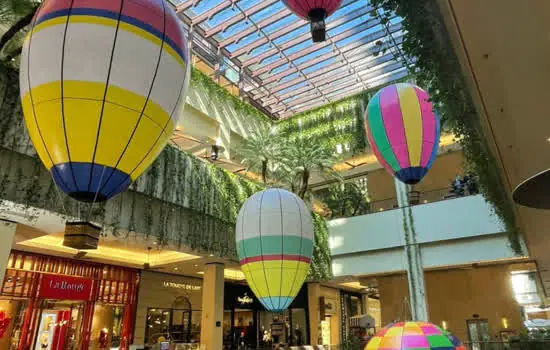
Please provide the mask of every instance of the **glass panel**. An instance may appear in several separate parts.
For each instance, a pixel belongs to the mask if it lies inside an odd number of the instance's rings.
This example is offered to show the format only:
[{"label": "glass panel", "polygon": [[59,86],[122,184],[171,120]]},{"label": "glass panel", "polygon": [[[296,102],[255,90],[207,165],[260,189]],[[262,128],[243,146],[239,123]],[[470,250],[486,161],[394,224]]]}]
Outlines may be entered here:
[{"label": "glass panel", "polygon": [[265,346],[270,346],[281,343],[289,343],[290,333],[289,311],[288,310],[283,313],[277,314],[269,312],[259,312],[260,347]]},{"label": "glass panel", "polygon": [[306,345],[309,338],[307,331],[306,317],[306,313],[304,309],[292,309],[292,328],[293,326],[292,335],[292,341],[293,345]]},{"label": "glass panel", "polygon": [[52,350],[56,349],[75,350],[80,348],[81,338],[79,333],[82,321],[83,311],[83,304],[73,304],[61,301],[54,302],[44,301],[42,310],[40,315],[39,320],[35,343],[34,350]]},{"label": "glass panel", "polygon": [[166,309],[150,308],[147,312],[146,329],[146,333],[145,340],[146,344],[156,344],[161,341],[164,341],[168,339],[168,334],[170,322],[170,309]]},{"label": "glass panel", "polygon": [[12,320],[5,330],[4,336],[0,338],[0,349],[7,349],[11,350],[17,349],[19,343],[21,332],[21,327],[26,308],[28,304],[28,301],[8,300],[0,300],[0,318]]},{"label": "glass panel", "polygon": [[113,350],[115,349],[119,349],[120,346],[122,327],[123,307],[103,304],[97,304],[94,308],[94,314],[92,322],[92,326],[90,344],[90,349],[94,350],[97,349],[102,349],[107,347]]}]

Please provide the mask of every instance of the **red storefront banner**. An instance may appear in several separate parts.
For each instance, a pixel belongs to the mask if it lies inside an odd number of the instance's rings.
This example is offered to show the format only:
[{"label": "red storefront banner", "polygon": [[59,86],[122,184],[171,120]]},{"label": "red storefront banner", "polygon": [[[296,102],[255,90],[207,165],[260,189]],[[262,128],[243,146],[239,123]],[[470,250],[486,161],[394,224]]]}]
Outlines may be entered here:
[{"label": "red storefront banner", "polygon": [[77,300],[90,300],[90,297],[92,289],[92,280],[83,278],[59,275],[55,275],[43,274],[40,285],[39,298],[52,299]]}]

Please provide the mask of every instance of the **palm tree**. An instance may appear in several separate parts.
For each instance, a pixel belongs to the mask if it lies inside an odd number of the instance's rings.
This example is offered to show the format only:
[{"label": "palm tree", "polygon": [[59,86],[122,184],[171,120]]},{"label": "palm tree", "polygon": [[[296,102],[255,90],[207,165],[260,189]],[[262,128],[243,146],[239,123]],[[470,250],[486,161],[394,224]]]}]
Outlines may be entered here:
[{"label": "palm tree", "polygon": [[315,197],[324,203],[330,210],[331,214],[331,218],[348,217],[352,217],[358,215],[363,215],[370,212],[370,205],[365,192],[355,183],[337,183],[325,189],[315,193]]},{"label": "palm tree", "polygon": [[242,158],[242,163],[246,164],[248,169],[254,171],[260,171],[264,184],[268,184],[268,175],[274,170],[276,162],[281,158],[282,154],[283,146],[281,138],[273,134],[267,127],[265,129],[253,134],[244,140],[242,144],[236,149],[236,153]]},{"label": "palm tree", "polygon": [[16,57],[21,53],[21,48],[23,39],[26,33],[26,27],[31,23],[35,13],[39,6],[39,1],[35,0],[0,0],[0,33],[2,33],[0,40],[0,53],[3,60],[10,61]]},{"label": "palm tree", "polygon": [[[313,172],[317,172],[326,177],[339,178],[339,176],[332,168],[336,163],[339,160],[333,151],[314,138],[307,138],[299,137],[289,142],[287,146],[283,150],[283,157],[280,162],[280,167],[290,173],[289,178],[293,180],[287,184],[292,187],[303,200],[309,189],[309,181]],[[298,181],[298,186],[295,185]]]}]

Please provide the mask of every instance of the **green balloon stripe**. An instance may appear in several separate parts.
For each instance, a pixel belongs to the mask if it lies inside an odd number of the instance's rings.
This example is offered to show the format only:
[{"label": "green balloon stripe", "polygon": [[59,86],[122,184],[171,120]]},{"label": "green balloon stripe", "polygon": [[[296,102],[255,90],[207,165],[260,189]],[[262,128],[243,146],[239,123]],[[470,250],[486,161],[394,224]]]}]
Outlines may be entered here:
[{"label": "green balloon stripe", "polygon": [[[282,237],[279,235],[262,235],[260,248],[260,237],[256,237],[239,241],[237,245],[237,249],[239,260],[262,255],[272,255],[276,254],[293,255],[299,255],[311,258],[313,243],[311,239],[306,238],[302,238],[298,236],[291,236],[287,235]],[[242,253],[246,251],[246,256]]]},{"label": "green balloon stripe", "polygon": [[400,170],[399,164],[394,154],[386,133],[380,107],[380,95],[378,92],[369,103],[368,108],[368,120],[370,131],[375,144],[377,144],[373,146],[377,147],[381,155],[393,170],[396,172]]}]

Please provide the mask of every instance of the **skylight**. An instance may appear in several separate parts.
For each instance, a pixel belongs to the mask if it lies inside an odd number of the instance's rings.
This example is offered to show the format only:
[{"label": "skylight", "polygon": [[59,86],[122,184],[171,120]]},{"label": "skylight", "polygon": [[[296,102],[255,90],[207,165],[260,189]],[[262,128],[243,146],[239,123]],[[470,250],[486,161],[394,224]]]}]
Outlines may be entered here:
[{"label": "skylight", "polygon": [[227,65],[222,63],[222,59],[230,61],[235,68],[223,70],[220,74],[231,74],[227,78],[237,84],[239,77],[249,82],[242,93],[247,95],[251,103],[276,119],[287,118],[297,113],[403,78],[407,76],[406,65],[414,63],[410,61],[406,64],[400,47],[404,33],[399,16],[386,23],[382,23],[378,11],[364,0],[344,0],[340,9],[327,19],[327,41],[320,43],[312,43],[308,22],[294,15],[280,0],[171,0],[184,24],[184,28],[191,30],[194,43],[199,40],[201,45],[192,45],[194,53],[213,68]]}]

